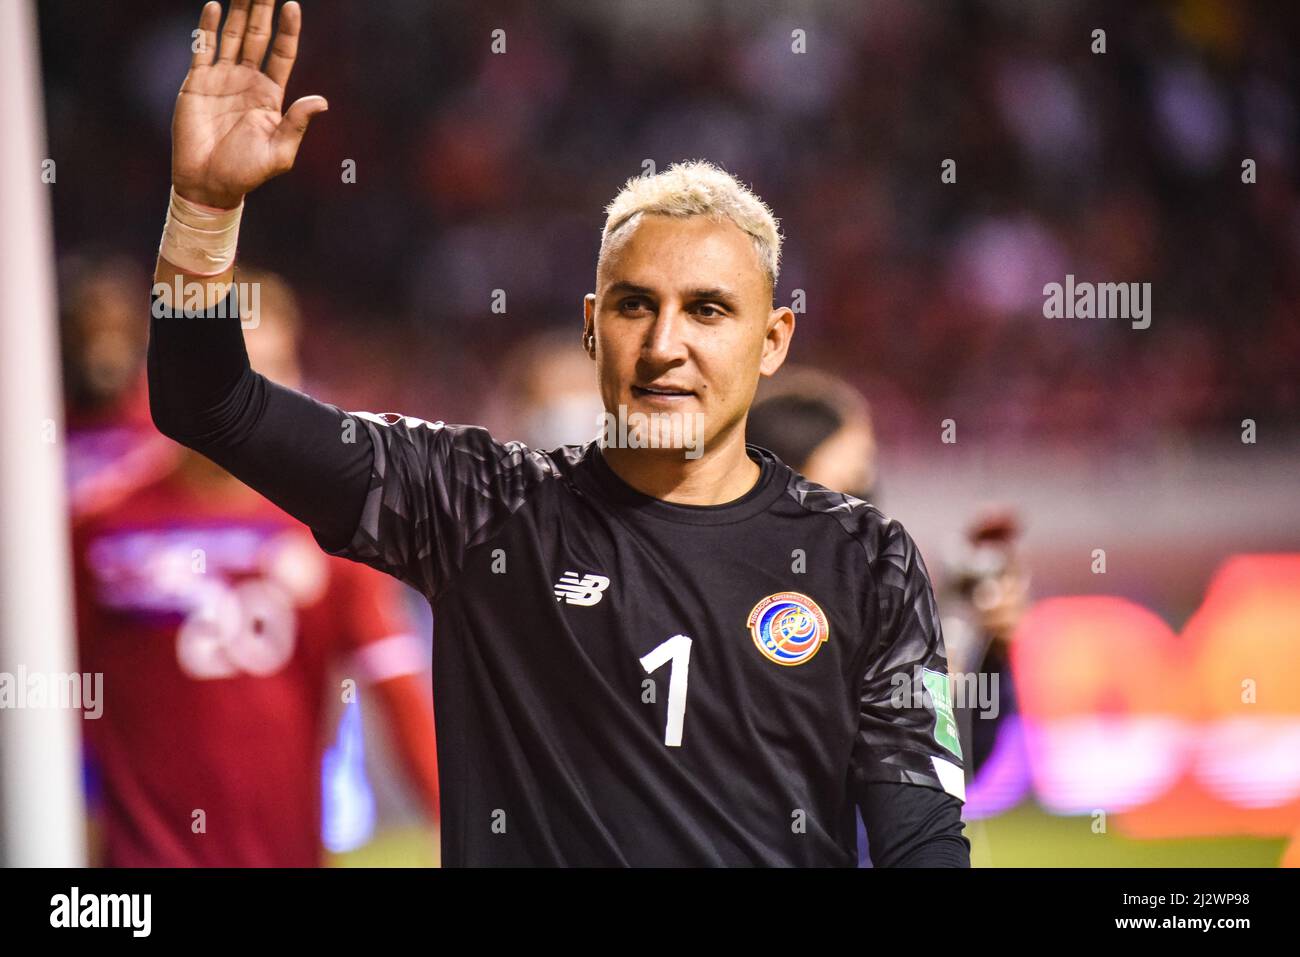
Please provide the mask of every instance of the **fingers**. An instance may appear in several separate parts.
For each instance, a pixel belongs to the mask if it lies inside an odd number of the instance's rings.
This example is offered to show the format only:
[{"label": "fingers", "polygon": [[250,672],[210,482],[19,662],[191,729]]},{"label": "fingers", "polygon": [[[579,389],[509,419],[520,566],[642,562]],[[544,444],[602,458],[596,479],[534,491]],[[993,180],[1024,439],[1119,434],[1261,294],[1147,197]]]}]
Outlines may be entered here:
[{"label": "fingers", "polygon": [[288,2],[282,7],[274,45],[266,69],[266,74],[283,89],[286,88],[296,57],[301,21],[301,8],[297,2]]},{"label": "fingers", "polygon": [[244,35],[240,56],[240,63],[256,70],[260,70],[270,37],[270,31],[275,0],[253,0],[252,9]]},{"label": "fingers", "polygon": [[223,31],[218,63],[234,64],[238,58],[247,22],[249,0],[232,0],[225,27]]},{"label": "fingers", "polygon": [[328,109],[328,103],[322,96],[314,95],[300,98],[292,104],[281,121],[272,137],[271,147],[277,159],[277,165],[283,171],[291,168],[311,118]]},{"label": "fingers", "polygon": [[211,65],[215,57],[217,49],[217,29],[220,23],[221,5],[215,0],[211,0],[203,6],[198,25],[200,36],[192,57],[191,68]]}]

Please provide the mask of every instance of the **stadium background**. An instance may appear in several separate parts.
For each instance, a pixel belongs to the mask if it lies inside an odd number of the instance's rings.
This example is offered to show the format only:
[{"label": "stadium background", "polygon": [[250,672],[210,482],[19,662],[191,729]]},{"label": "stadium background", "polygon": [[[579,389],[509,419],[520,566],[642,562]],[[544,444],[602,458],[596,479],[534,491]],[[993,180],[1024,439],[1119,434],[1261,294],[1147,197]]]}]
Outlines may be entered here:
[{"label": "stadium background", "polygon": [[[325,94],[332,109],[313,123],[295,169],[251,197],[241,233],[240,261],[283,274],[302,299],[307,390],[338,405],[486,424],[502,437],[574,442],[583,388],[553,338],[567,334],[577,355],[581,295],[591,287],[603,207],[626,178],[682,158],[710,157],[749,182],[780,216],[787,241],[778,301],[806,293],[791,360],[843,375],[870,399],[881,452],[883,506],[917,536],[940,588],[953,537],[989,501],[1018,510],[1035,600],[1108,595],[1129,604],[1037,606],[1015,662],[1025,726],[968,806],[975,864],[1276,864],[1300,822],[1300,514],[1295,493],[1300,454],[1300,208],[1296,188],[1300,18],[1285,5],[1218,2],[1130,3],[438,3],[326,4],[307,1],[302,49],[288,95]],[[148,276],[165,210],[171,112],[199,2],[38,3],[49,153],[59,164],[52,197],[57,253],[123,253]],[[376,836],[338,861],[427,863],[432,855],[379,741],[369,739],[369,779],[379,798]],[[1140,332],[1122,320],[1044,319],[1043,286],[1065,278],[1153,284],[1153,324]],[[1256,706],[1241,705],[1237,686],[1252,675],[1262,686]],[[1114,811],[1106,834],[1093,833],[1096,809]],[[506,31],[507,53],[489,53],[494,29]],[[807,53],[790,53],[794,29],[806,30]],[[1091,53],[1093,29],[1106,30],[1106,53]],[[956,160],[956,183],[940,182],[943,160]],[[1242,183],[1243,159],[1256,161],[1257,183]],[[489,309],[495,289],[507,291],[506,313]],[[956,422],[957,442],[941,442],[943,420]],[[1256,423],[1257,442],[1242,442],[1243,419]],[[1097,548],[1106,550],[1106,574],[1092,571]]]}]

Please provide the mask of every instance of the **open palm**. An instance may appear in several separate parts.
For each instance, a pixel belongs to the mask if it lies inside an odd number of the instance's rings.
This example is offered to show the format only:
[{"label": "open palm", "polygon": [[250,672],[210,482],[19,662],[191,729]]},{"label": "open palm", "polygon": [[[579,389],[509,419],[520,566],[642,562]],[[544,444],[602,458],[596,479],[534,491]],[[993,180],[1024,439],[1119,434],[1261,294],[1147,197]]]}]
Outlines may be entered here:
[{"label": "open palm", "polygon": [[176,191],[189,200],[228,209],[238,205],[246,193],[291,168],[311,117],[329,107],[322,96],[306,96],[296,101],[281,115],[285,90],[296,55],[302,13],[296,1],[283,6],[274,45],[263,71],[262,64],[269,42],[274,0],[251,0],[233,0],[218,52],[216,33],[222,6],[216,1],[205,4],[199,22],[201,40],[179,94],[173,120],[172,178]]}]

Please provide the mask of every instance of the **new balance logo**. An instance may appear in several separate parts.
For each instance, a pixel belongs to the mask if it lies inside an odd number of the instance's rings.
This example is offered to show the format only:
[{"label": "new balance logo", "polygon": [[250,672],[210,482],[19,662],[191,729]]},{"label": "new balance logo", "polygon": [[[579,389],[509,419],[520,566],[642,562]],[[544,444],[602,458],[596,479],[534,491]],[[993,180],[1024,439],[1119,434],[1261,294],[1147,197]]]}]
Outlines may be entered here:
[{"label": "new balance logo", "polygon": [[589,574],[581,576],[576,572],[568,571],[561,578],[554,590],[556,600],[582,606],[593,606],[601,600],[604,590],[610,585],[610,579],[601,575]]}]

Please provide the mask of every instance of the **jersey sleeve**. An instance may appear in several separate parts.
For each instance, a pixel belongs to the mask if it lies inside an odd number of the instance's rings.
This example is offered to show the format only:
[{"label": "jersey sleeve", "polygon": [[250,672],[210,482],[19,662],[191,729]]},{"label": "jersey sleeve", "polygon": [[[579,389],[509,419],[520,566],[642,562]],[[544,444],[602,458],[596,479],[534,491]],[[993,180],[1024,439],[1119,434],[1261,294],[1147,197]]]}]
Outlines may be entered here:
[{"label": "jersey sleeve", "polygon": [[500,523],[522,505],[530,489],[547,470],[547,459],[517,442],[500,443],[481,427],[432,422],[392,413],[353,412],[349,415],[368,433],[373,450],[369,488],[354,533],[346,545],[334,549],[318,535],[318,542],[326,552],[367,564],[413,586],[425,596],[433,600],[462,566],[466,550],[487,538]]},{"label": "jersey sleeve", "polygon": [[208,311],[167,310],[157,294],[153,296],[147,361],[150,413],[160,433],[201,453],[313,530],[319,541],[343,542],[353,528],[367,486],[372,458],[368,435],[350,443],[340,441],[346,415],[339,409],[264,378],[250,367],[239,316],[238,285],[232,285],[225,300]]},{"label": "jersey sleeve", "polygon": [[859,792],[873,781],[917,784],[944,791],[965,802],[963,758],[952,706],[952,692],[937,607],[927,570],[915,543],[899,523],[891,520],[882,525],[875,554],[870,558],[870,572],[874,585],[879,635],[868,646],[859,687],[859,723],[852,755],[853,777]]}]

